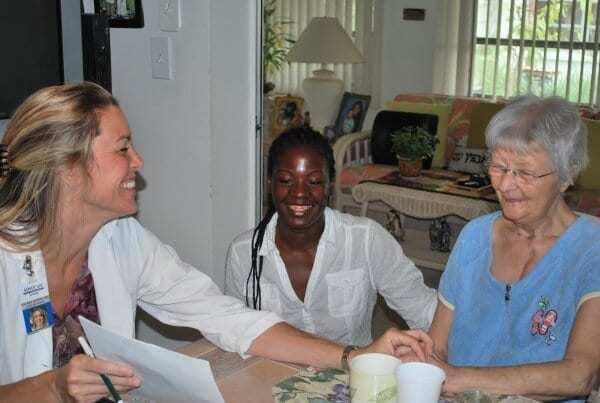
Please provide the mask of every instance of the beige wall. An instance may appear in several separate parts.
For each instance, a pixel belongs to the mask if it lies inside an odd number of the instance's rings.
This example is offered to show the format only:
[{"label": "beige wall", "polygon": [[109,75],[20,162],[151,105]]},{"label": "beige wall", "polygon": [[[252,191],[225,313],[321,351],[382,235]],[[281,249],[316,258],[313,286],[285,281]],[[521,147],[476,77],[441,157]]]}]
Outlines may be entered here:
[{"label": "beige wall", "polygon": [[[254,225],[254,97],[255,1],[241,0],[181,0],[183,27],[179,32],[163,32],[159,29],[157,0],[143,0],[145,27],[141,29],[111,29],[111,45],[113,89],[128,117],[136,146],[146,160],[142,175],[148,186],[140,194],[140,221],[166,243],[172,245],[183,259],[209,275],[222,287],[225,254],[229,241],[238,233]],[[171,37],[174,53],[174,79],[169,81],[151,78],[150,38],[156,36]],[[180,344],[170,339],[180,334],[171,330],[162,335],[142,323],[138,334],[141,339],[171,347]]]}]

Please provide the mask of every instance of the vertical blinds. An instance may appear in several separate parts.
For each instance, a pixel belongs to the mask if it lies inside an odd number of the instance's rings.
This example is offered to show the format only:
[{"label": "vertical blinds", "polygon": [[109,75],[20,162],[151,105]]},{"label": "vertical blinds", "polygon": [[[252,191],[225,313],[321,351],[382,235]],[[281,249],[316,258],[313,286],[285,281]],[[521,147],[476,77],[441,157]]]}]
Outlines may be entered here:
[{"label": "vertical blinds", "polygon": [[[297,39],[313,17],[337,17],[340,23],[352,38],[356,23],[356,6],[359,0],[277,0],[275,18],[284,21],[292,21],[283,28],[293,39]],[[275,92],[296,95],[300,94],[303,79],[311,75],[312,71],[321,68],[321,64],[291,63],[285,62],[279,71],[267,78],[275,84]],[[326,68],[334,71],[338,77],[344,81],[346,90],[350,90],[352,83],[352,64],[340,65],[325,64]]]},{"label": "vertical blinds", "polygon": [[558,95],[578,103],[598,104],[598,61],[599,39],[597,24],[599,13],[598,0],[478,0],[476,4],[473,34],[473,55],[471,72],[470,93],[477,96],[506,97],[530,93],[542,96]]}]

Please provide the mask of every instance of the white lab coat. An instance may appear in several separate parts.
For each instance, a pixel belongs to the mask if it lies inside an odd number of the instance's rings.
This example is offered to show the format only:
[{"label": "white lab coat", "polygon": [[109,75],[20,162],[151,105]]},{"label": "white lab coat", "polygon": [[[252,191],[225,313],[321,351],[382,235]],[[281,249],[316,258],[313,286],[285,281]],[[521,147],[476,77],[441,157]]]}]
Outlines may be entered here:
[{"label": "white lab coat", "polygon": [[[89,248],[88,265],[93,277],[101,326],[130,339],[135,336],[135,314],[137,305],[159,320],[170,325],[197,328],[209,340],[224,349],[244,355],[255,338],[271,326],[281,321],[275,314],[247,309],[241,301],[223,294],[208,276],[180,260],[172,248],[162,243],[134,218],[124,218],[107,223],[93,239]],[[19,285],[25,274],[22,268],[27,254],[32,257],[33,269],[39,273],[44,271],[41,251],[30,253],[13,253],[0,248],[0,384],[12,383],[27,377],[39,374],[52,368],[52,333],[50,328],[32,335],[26,334],[19,296]]]}]

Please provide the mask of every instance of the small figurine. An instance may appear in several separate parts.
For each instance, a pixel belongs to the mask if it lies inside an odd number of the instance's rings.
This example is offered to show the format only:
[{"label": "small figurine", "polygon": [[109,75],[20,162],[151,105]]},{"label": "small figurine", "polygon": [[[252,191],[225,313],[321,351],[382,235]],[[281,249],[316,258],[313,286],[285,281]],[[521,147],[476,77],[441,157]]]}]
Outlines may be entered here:
[{"label": "small figurine", "polygon": [[433,220],[429,227],[430,249],[434,251],[446,252],[450,252],[451,236],[451,229],[445,218],[441,218]]},{"label": "small figurine", "polygon": [[438,251],[448,253],[446,252],[450,252],[451,234],[451,229],[445,218],[442,218],[440,223],[441,227],[440,226],[441,231],[440,234],[439,247]]},{"label": "small figurine", "polygon": [[439,219],[434,219],[436,220],[433,220],[429,227],[430,248],[433,252],[439,250],[440,245],[441,231],[441,225]]},{"label": "small figurine", "polygon": [[398,242],[404,241],[404,233],[405,235],[404,229],[402,225],[402,220],[400,215],[397,211],[392,209],[386,215],[386,219],[387,221],[385,227]]}]

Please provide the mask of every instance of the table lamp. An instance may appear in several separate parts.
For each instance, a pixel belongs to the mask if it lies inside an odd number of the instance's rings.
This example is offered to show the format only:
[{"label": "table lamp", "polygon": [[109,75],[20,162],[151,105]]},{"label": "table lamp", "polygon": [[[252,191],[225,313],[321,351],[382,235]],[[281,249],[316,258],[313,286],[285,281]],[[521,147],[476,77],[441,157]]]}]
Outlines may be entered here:
[{"label": "table lamp", "polygon": [[287,55],[287,60],[291,62],[314,63],[321,63],[323,68],[313,71],[313,76],[303,80],[302,91],[311,115],[311,124],[317,130],[322,131],[324,127],[333,123],[343,93],[344,85],[343,81],[335,76],[334,72],[325,68],[324,64],[331,63],[335,64],[356,63],[364,62],[362,55],[336,17],[315,17],[309,23]]}]

